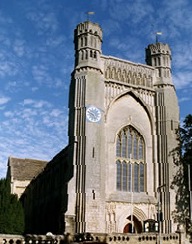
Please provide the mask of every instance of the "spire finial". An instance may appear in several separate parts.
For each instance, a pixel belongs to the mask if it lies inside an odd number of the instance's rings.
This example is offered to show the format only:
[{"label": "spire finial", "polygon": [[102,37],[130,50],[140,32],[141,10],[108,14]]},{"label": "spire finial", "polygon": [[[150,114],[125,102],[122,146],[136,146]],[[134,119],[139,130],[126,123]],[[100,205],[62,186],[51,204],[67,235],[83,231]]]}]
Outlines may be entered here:
[{"label": "spire finial", "polygon": [[87,21],[89,21],[90,17],[90,15],[94,15],[96,13],[92,11],[88,11],[87,13],[86,11],[87,17]]},{"label": "spire finial", "polygon": [[161,32],[157,32],[155,33],[156,37],[156,43],[158,43],[158,36],[164,34]]}]

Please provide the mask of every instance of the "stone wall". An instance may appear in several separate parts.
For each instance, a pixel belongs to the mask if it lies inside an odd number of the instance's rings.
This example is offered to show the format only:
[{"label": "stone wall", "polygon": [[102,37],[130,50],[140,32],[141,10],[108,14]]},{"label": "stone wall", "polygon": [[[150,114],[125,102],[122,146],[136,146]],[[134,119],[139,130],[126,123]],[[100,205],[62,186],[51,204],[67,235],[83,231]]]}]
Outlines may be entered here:
[{"label": "stone wall", "polygon": [[67,209],[68,200],[67,195],[67,183],[72,176],[72,170],[69,164],[68,155],[68,146],[60,152],[49,162],[41,173],[35,178],[30,183],[25,190],[21,197],[22,202],[24,207],[25,217],[25,233],[45,234],[48,232],[59,234],[63,234],[65,230],[65,222],[64,215]]},{"label": "stone wall", "polygon": [[88,233],[84,234],[77,234],[73,236],[69,234],[63,235],[53,235],[52,233],[48,233],[45,235],[28,235],[24,236],[14,235],[0,235],[0,243],[13,243],[17,244],[40,243],[56,243],[60,244],[65,243],[71,243],[94,244],[98,243],[119,244],[123,243],[124,244],[134,244],[138,243],[145,244],[155,244],[159,243],[164,244],[184,244],[189,242],[185,240],[184,235],[185,234],[177,233],[165,234],[161,235],[161,238],[159,242],[159,237],[158,233],[153,233],[131,234],[121,234],[117,233],[109,234],[104,234],[98,233],[92,234]]},{"label": "stone wall", "polygon": [[0,234],[0,244],[7,243],[7,244],[10,243],[10,244],[12,243],[21,244],[19,243],[24,243],[24,236],[18,235],[1,234]]}]

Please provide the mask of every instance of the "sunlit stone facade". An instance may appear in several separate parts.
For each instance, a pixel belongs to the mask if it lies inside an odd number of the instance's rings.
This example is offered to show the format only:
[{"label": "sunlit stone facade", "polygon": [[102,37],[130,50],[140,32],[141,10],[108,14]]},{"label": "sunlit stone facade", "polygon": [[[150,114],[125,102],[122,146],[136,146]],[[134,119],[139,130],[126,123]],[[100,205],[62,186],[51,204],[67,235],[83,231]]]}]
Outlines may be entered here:
[{"label": "sunlit stone facade", "polygon": [[162,232],[168,233],[175,231],[176,227],[173,222],[172,213],[174,209],[175,195],[170,187],[175,170],[170,152],[177,144],[175,131],[179,124],[179,111],[177,98],[171,74],[171,50],[167,44],[159,43],[150,44],[146,49],[146,64],[140,64],[102,54],[102,30],[98,24],[87,21],[78,25],[74,33],[75,55],[75,64],[70,87],[69,112],[69,142],[70,158],[73,159],[74,175],[68,186],[68,210],[66,214],[66,232],[125,233],[130,232],[141,232],[143,228],[143,221],[156,218],[158,198],[161,204],[163,215],[163,221],[161,227]]},{"label": "sunlit stone facade", "polygon": [[168,233],[175,232],[176,226],[173,220],[172,213],[175,207],[175,193],[170,187],[176,170],[170,152],[177,146],[176,133],[179,123],[179,108],[171,73],[171,50],[167,44],[160,43],[150,44],[146,49],[146,64],[140,64],[102,54],[102,30],[98,24],[87,21],[78,25],[74,33],[75,57],[75,65],[71,81],[69,95],[69,126],[68,130],[69,138],[68,146],[58,154],[38,172],[28,186],[22,186],[22,191],[18,191],[19,184],[25,180],[26,174],[22,175],[17,165],[21,166],[21,162],[27,163],[28,161],[9,160],[8,176],[11,180],[12,190],[17,189],[17,194],[22,194],[21,199],[25,209],[26,232],[44,234],[51,231],[56,234],[69,233],[82,233],[87,232],[101,234],[140,232],[144,231],[144,224],[146,220],[157,220],[157,203],[159,212],[163,212],[163,220],[161,224],[161,232]]}]

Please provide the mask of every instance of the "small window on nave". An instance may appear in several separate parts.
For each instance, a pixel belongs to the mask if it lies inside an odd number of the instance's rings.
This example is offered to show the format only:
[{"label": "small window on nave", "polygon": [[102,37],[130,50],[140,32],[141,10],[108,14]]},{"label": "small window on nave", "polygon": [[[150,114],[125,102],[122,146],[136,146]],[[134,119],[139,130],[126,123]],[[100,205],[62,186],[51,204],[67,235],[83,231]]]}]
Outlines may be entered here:
[{"label": "small window on nave", "polygon": [[116,186],[117,190],[121,191],[134,192],[145,192],[145,183],[146,179],[145,170],[145,146],[143,137],[131,126],[126,126],[118,133],[116,141],[116,165],[117,169],[116,182]]}]

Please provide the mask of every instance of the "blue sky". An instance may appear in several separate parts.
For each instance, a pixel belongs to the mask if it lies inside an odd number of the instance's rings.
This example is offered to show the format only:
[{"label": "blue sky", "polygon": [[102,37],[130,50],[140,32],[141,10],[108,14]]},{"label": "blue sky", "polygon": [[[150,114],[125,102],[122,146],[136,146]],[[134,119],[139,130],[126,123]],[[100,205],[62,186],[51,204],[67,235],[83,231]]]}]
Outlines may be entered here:
[{"label": "blue sky", "polygon": [[148,44],[155,42],[155,33],[160,31],[164,34],[159,37],[159,41],[169,44],[172,50],[172,68],[173,80],[177,90],[179,101],[181,121],[188,114],[192,113],[192,4],[191,0],[85,0],[18,0],[0,0],[0,7],[0,177],[4,177],[7,169],[7,161],[9,156],[25,158],[33,158],[45,160],[49,160],[57,153],[66,146],[68,139],[67,135],[68,111],[68,92],[71,72],[74,66],[73,31],[77,24],[87,19],[86,11],[95,11],[94,15],[90,16],[91,20],[100,24],[103,30],[103,54],[110,55],[140,63],[145,63],[145,49]]}]

